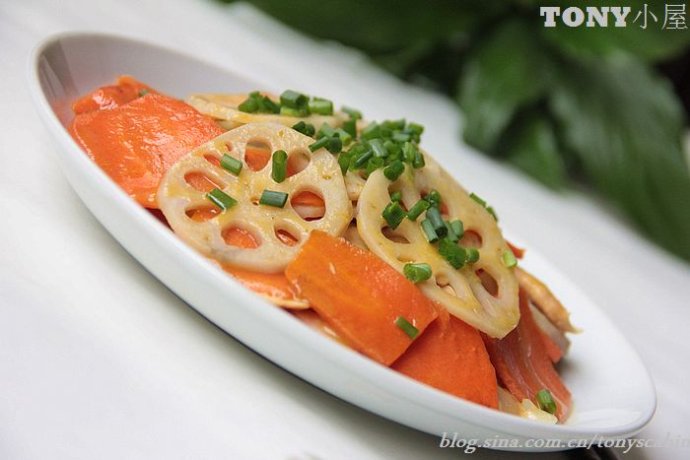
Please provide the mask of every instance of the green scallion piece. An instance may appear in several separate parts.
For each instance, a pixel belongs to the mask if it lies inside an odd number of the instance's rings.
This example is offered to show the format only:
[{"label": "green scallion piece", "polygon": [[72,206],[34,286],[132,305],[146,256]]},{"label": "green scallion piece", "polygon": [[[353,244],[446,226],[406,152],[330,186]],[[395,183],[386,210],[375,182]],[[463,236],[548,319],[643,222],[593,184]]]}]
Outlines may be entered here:
[{"label": "green scallion piece", "polygon": [[543,390],[538,391],[536,395],[537,404],[540,409],[545,411],[551,414],[555,414],[557,410],[557,405],[555,401],[552,396],[550,391],[546,389],[541,389]]},{"label": "green scallion piece", "polygon": [[405,131],[410,132],[416,135],[417,136],[421,136],[425,128],[421,125],[413,122],[409,122],[405,127]]},{"label": "green scallion piece", "polygon": [[462,267],[466,262],[467,257],[464,248],[459,246],[451,240],[447,238],[442,238],[439,244],[439,253],[453,268],[458,269]]},{"label": "green scallion piece", "polygon": [[376,122],[372,122],[364,128],[362,130],[360,137],[365,140],[369,140],[381,137],[381,128]]},{"label": "green scallion piece", "polygon": [[452,242],[457,243],[459,240],[459,236],[456,234],[451,226],[450,222],[446,221],[445,220],[445,224],[447,231],[447,238],[451,240]]},{"label": "green scallion piece", "polygon": [[308,103],[308,97],[301,93],[291,90],[286,90],[280,95],[280,99],[281,105],[290,108],[296,109],[300,109],[306,107]]},{"label": "green scallion piece", "polygon": [[286,203],[288,198],[288,194],[283,192],[269,190],[267,189],[263,191],[259,201],[260,204],[279,208],[283,208]]},{"label": "green scallion piece", "polygon": [[335,135],[335,131],[333,127],[332,127],[327,123],[323,123],[319,130],[318,131],[316,136],[318,140],[319,139],[323,137],[332,137]]},{"label": "green scallion piece", "polygon": [[310,145],[309,146],[310,152],[314,152],[319,149],[325,147],[329,144],[330,138],[326,137],[323,137],[318,140]]},{"label": "green scallion piece", "polygon": [[278,183],[285,181],[287,170],[287,158],[288,156],[286,152],[282,150],[278,150],[273,153],[272,158],[272,171],[271,175],[273,180]]},{"label": "green scallion piece", "polygon": [[407,142],[411,140],[411,135],[408,133],[398,131],[393,133],[392,139],[397,142],[404,143],[402,142]]},{"label": "green scallion piece", "polygon": [[370,149],[368,149],[365,151],[356,158],[354,162],[354,166],[357,168],[361,168],[366,165],[369,160],[373,155],[373,151]]},{"label": "green scallion piece", "polygon": [[240,174],[243,166],[243,163],[239,160],[225,153],[221,158],[220,163],[221,167],[225,169],[230,172],[236,176]]},{"label": "green scallion piece", "polygon": [[308,123],[305,123],[304,121],[300,121],[291,127],[293,129],[303,134],[308,136],[313,137],[315,133],[315,128],[312,124]]},{"label": "green scallion piece", "polygon": [[142,88],[144,89],[139,90],[138,95],[140,97],[142,97],[149,93],[151,91],[147,88]]},{"label": "green scallion piece", "polygon": [[367,163],[365,171],[366,171],[367,176],[371,174],[374,171],[383,167],[384,165],[384,159],[379,157],[371,157]]},{"label": "green scallion piece", "polygon": [[404,218],[406,214],[404,210],[398,202],[390,202],[384,209],[382,213],[383,218],[385,219],[387,223],[389,228],[394,230],[398,227]]},{"label": "green scallion piece", "polygon": [[347,172],[349,168],[351,160],[351,155],[347,152],[342,152],[338,157],[338,163],[341,169],[342,174],[345,175]]},{"label": "green scallion piece", "polygon": [[241,112],[250,113],[256,113],[259,109],[259,105],[256,99],[250,96],[248,99],[239,104],[238,108]]},{"label": "green scallion piece", "polygon": [[456,234],[458,238],[462,238],[464,234],[464,226],[462,221],[458,219],[451,222],[450,223],[451,228],[454,233]]},{"label": "green scallion piece", "polygon": [[390,198],[392,202],[400,202],[402,199],[402,195],[400,191],[396,191],[390,195]]},{"label": "green scallion piece", "polygon": [[343,112],[349,115],[351,119],[356,121],[357,120],[362,119],[362,114],[359,110],[345,106],[341,107],[342,112]]},{"label": "green scallion piece", "polygon": [[433,243],[437,241],[439,237],[435,231],[433,226],[428,219],[425,219],[421,222],[421,226],[426,238],[429,243]]},{"label": "green scallion piece", "polygon": [[430,205],[429,202],[423,199],[421,199],[412,206],[408,212],[407,217],[410,220],[415,221],[422,213],[428,209]]},{"label": "green scallion piece", "polygon": [[357,134],[356,121],[355,119],[350,119],[344,122],[343,121],[342,129],[344,130],[352,136],[352,138],[356,138]]},{"label": "green scallion piece", "polygon": [[507,268],[513,268],[513,267],[517,266],[518,262],[515,256],[511,250],[507,250],[505,251],[504,251],[501,257],[504,264]]},{"label": "green scallion piece", "polygon": [[442,237],[446,235],[448,230],[438,208],[436,207],[430,207],[426,212],[426,217],[432,224],[435,231],[438,236]]},{"label": "green scallion piece", "polygon": [[419,333],[419,330],[405,318],[402,316],[398,316],[395,321],[395,325],[401,329],[410,339],[414,340]]},{"label": "green scallion piece", "polygon": [[389,154],[388,153],[387,149],[385,148],[381,139],[373,139],[368,142],[368,143],[370,147],[373,151],[374,152],[374,156],[379,157],[385,157]]},{"label": "green scallion piece", "polygon": [[465,248],[466,254],[466,262],[470,264],[476,263],[479,259],[480,258],[480,254],[477,248],[471,247],[467,248]]},{"label": "green scallion piece", "polygon": [[491,206],[487,206],[486,209],[489,214],[493,217],[495,221],[498,221],[498,217],[493,207]]},{"label": "green scallion piece", "polygon": [[309,115],[308,109],[306,107],[298,108],[294,108],[286,106],[281,106],[279,111],[280,115],[288,116],[293,117],[305,117]]},{"label": "green scallion piece", "polygon": [[341,128],[337,128],[335,131],[335,135],[341,139],[343,144],[343,145],[347,146],[348,145],[352,142],[353,136],[348,132]]},{"label": "green scallion piece", "polygon": [[413,164],[415,159],[417,156],[417,148],[411,142],[407,142],[403,144],[402,151],[404,160],[408,163]]},{"label": "green scallion piece", "polygon": [[391,181],[397,180],[404,171],[405,167],[401,160],[396,160],[390,164],[383,170],[385,177]]},{"label": "green scallion piece", "polygon": [[430,265],[426,263],[406,263],[403,268],[403,273],[405,277],[414,283],[417,283],[428,280],[432,274],[432,270]]},{"label": "green scallion piece", "polygon": [[340,137],[334,136],[336,137],[332,137],[328,138],[328,142],[326,146],[326,149],[331,153],[335,154],[341,152],[343,146],[343,142]]},{"label": "green scallion piece", "polygon": [[332,101],[326,99],[318,98],[312,98],[308,103],[308,107],[311,113],[329,116],[333,114],[333,105]]},{"label": "green scallion piece", "polygon": [[473,192],[472,191],[469,195],[470,198],[482,206],[486,208],[487,204],[488,203]]},{"label": "green scallion piece", "polygon": [[415,156],[413,160],[412,164],[415,169],[419,169],[425,166],[425,162],[423,154],[417,149],[415,152]]},{"label": "green scallion piece", "polygon": [[214,189],[207,193],[206,197],[217,206],[224,211],[234,206],[237,202],[235,199],[228,195],[218,188],[214,188]]},{"label": "green scallion piece", "polygon": [[433,207],[437,207],[439,206],[441,202],[441,198],[440,194],[437,190],[433,189],[423,198]]}]

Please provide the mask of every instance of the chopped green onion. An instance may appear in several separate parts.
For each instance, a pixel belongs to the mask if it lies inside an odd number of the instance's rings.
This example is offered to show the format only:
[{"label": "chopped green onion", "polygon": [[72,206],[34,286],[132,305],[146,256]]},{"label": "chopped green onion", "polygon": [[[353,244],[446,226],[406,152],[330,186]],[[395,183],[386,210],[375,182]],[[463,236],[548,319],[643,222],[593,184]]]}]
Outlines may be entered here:
[{"label": "chopped green onion", "polygon": [[403,156],[404,160],[412,165],[417,155],[417,148],[409,142],[404,143],[402,148]]},{"label": "chopped green onion", "polygon": [[238,109],[243,112],[248,113],[254,113],[258,111],[259,109],[259,105],[256,99],[251,97],[239,104]]},{"label": "chopped green onion", "polygon": [[301,108],[294,108],[286,106],[280,106],[280,115],[295,117],[305,117],[309,115],[308,111],[305,107]]},{"label": "chopped green onion", "polygon": [[372,122],[363,129],[360,135],[361,139],[368,140],[382,137],[381,136],[381,128],[376,122]]},{"label": "chopped green onion", "polygon": [[487,206],[486,209],[489,214],[493,217],[495,221],[498,221],[498,217],[493,207],[491,206]]},{"label": "chopped green onion", "polygon": [[454,233],[461,239],[464,234],[464,226],[462,221],[458,219],[451,222],[450,223],[451,228]]},{"label": "chopped green onion", "polygon": [[402,199],[402,195],[400,191],[396,191],[390,195],[391,201],[396,202],[400,202]]},{"label": "chopped green onion", "polygon": [[217,206],[224,211],[234,206],[237,202],[235,199],[228,195],[218,188],[214,188],[214,189],[207,193],[206,197]]},{"label": "chopped green onion", "polygon": [[353,136],[347,131],[341,128],[339,128],[335,130],[335,135],[339,137],[342,141],[342,145],[347,145],[351,143]]},{"label": "chopped green onion", "polygon": [[339,137],[336,136],[334,137],[327,138],[328,140],[326,147],[329,152],[334,154],[338,153],[342,150],[343,142]]},{"label": "chopped green onion", "polygon": [[423,126],[413,122],[409,122],[405,128],[405,130],[414,134],[417,136],[421,136],[424,130]]},{"label": "chopped green onion", "polygon": [[486,207],[488,203],[473,192],[471,192],[468,196],[483,207]]},{"label": "chopped green onion", "polygon": [[313,137],[315,133],[315,126],[309,123],[305,123],[304,121],[300,121],[291,127],[293,129],[303,134],[308,136]]},{"label": "chopped green onion", "polygon": [[394,132],[392,138],[394,141],[399,142],[406,142],[411,140],[411,135],[407,133],[401,132]]},{"label": "chopped green onion", "polygon": [[419,333],[419,330],[405,318],[402,316],[398,316],[395,321],[395,325],[401,329],[407,336],[414,340]]},{"label": "chopped green onion", "polygon": [[151,91],[147,88],[143,88],[138,92],[138,96],[141,97],[142,97],[149,93]]},{"label": "chopped green onion", "polygon": [[355,168],[360,168],[364,166],[373,155],[373,151],[370,149],[365,150],[360,156],[355,159],[354,164]]},{"label": "chopped green onion", "polygon": [[447,229],[445,223],[442,218],[439,209],[436,207],[430,207],[426,212],[426,217],[431,223],[437,235],[442,237],[447,234]]},{"label": "chopped green onion", "polygon": [[288,197],[287,193],[276,191],[272,191],[267,189],[262,192],[259,202],[260,204],[279,208],[283,208],[287,201]]},{"label": "chopped green onion", "polygon": [[384,170],[384,174],[386,178],[392,181],[397,180],[404,171],[405,167],[403,163],[399,160],[397,160],[388,165]]},{"label": "chopped green onion", "polygon": [[415,169],[419,169],[425,166],[425,162],[423,154],[418,150],[415,151],[415,156],[413,160],[412,164]]},{"label": "chopped green onion", "polygon": [[448,238],[443,238],[439,244],[439,253],[453,268],[458,269],[464,265],[466,261],[466,251]]},{"label": "chopped green onion", "polygon": [[408,263],[404,265],[403,270],[405,277],[414,283],[417,283],[428,280],[432,274],[432,270],[430,265],[426,263]]},{"label": "chopped green onion", "polygon": [[356,119],[350,119],[344,122],[343,121],[342,129],[349,133],[353,138],[357,137]]},{"label": "chopped green onion", "polygon": [[406,214],[404,210],[398,202],[390,202],[384,209],[382,213],[383,218],[385,219],[387,223],[389,228],[394,230],[398,227],[404,218]]},{"label": "chopped green onion", "polygon": [[286,152],[282,150],[278,150],[273,153],[272,158],[272,178],[275,182],[280,183],[284,181],[286,177],[287,171],[287,158],[288,156]]},{"label": "chopped green onion", "polygon": [[335,130],[327,123],[323,123],[316,135],[317,139],[324,137],[333,137],[335,134]]},{"label": "chopped green onion", "polygon": [[450,222],[446,221],[445,220],[445,224],[447,231],[447,238],[451,240],[452,242],[457,243],[459,240],[459,236],[456,234],[451,226]]},{"label": "chopped green onion", "polygon": [[388,157],[390,158],[394,157],[394,159],[402,159],[402,149],[400,145],[390,140],[386,140],[383,145],[388,152]]},{"label": "chopped green onion", "polygon": [[345,106],[341,107],[342,112],[343,112],[349,115],[351,119],[355,120],[362,119],[362,114],[359,110],[355,109]]},{"label": "chopped green onion", "polygon": [[339,155],[338,159],[338,163],[341,169],[342,174],[345,175],[348,171],[351,160],[351,155],[349,155],[349,152],[344,152]]},{"label": "chopped green onion", "polygon": [[326,99],[318,98],[312,98],[308,103],[308,107],[311,113],[328,116],[333,114],[333,105],[332,101]]},{"label": "chopped green onion", "polygon": [[504,264],[507,268],[512,268],[516,266],[517,266],[518,262],[515,256],[511,250],[507,250],[505,251],[504,251],[501,257]]},{"label": "chopped green onion", "polygon": [[385,148],[381,139],[373,139],[368,142],[368,143],[374,153],[374,156],[379,157],[384,157],[388,155],[388,152],[386,148]]},{"label": "chopped green onion", "polygon": [[552,396],[550,391],[546,389],[541,389],[543,390],[538,391],[536,395],[537,404],[540,409],[545,411],[551,414],[555,414],[557,410],[557,405],[555,401]]},{"label": "chopped green onion", "polygon": [[408,212],[407,217],[410,220],[414,221],[420,216],[422,212],[426,211],[430,206],[429,202],[421,198],[418,202],[413,205]]},{"label": "chopped green onion", "polygon": [[310,151],[313,152],[328,145],[330,140],[331,139],[327,137],[323,137],[318,140],[310,145],[309,146]]},{"label": "chopped green onion", "polygon": [[308,100],[307,96],[298,92],[291,90],[285,90],[280,96],[280,101],[283,106],[294,109],[299,109],[303,108],[307,106]]},{"label": "chopped green onion", "polygon": [[440,194],[437,190],[433,189],[423,198],[433,207],[437,207],[439,206],[441,202],[441,198]]},{"label": "chopped green onion", "polygon": [[371,174],[374,171],[384,166],[384,159],[379,157],[371,157],[368,162],[366,166],[366,172],[367,176]]},{"label": "chopped green onion", "polygon": [[239,175],[243,167],[243,163],[239,160],[225,153],[221,158],[220,163],[221,167],[222,167],[230,172],[235,175]]},{"label": "chopped green onion", "polygon": [[429,243],[433,243],[438,240],[438,236],[434,229],[433,225],[431,223],[428,219],[424,219],[421,223],[421,226],[426,238]]},{"label": "chopped green onion", "polygon": [[480,254],[477,248],[471,247],[467,248],[465,248],[466,254],[466,262],[470,264],[476,263],[479,259],[480,258]]}]

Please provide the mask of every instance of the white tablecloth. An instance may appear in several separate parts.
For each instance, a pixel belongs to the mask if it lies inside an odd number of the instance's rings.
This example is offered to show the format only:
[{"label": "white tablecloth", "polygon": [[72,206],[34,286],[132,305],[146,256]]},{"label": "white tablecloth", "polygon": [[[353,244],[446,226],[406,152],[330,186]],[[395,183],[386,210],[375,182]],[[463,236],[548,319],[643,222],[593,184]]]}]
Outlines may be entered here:
[{"label": "white tablecloth", "polygon": [[[528,245],[546,255],[605,309],[641,354],[657,385],[659,404],[656,416],[640,437],[690,437],[690,400],[687,396],[690,312],[690,268],[647,243],[597,200],[579,193],[551,194],[525,177],[468,149],[458,141],[459,118],[453,103],[433,94],[406,86],[368,64],[362,56],[333,44],[319,44],[295,33],[245,6],[227,8],[208,1],[4,1],[0,3],[0,268],[0,459],[95,458],[381,459],[388,458],[457,458],[461,452],[438,449],[437,439],[380,418],[334,398],[269,363],[200,317],[134,261],[89,214],[64,179],[51,152],[55,148],[30,104],[25,73],[30,49],[45,36],[67,30],[101,30],[143,38],[241,68],[249,74],[269,76],[283,87],[319,88],[319,93],[366,108],[369,118],[408,116],[427,126],[425,145],[431,150],[452,149],[466,166],[467,174],[459,178],[495,204],[506,227],[517,229]],[[626,458],[682,458],[688,449],[633,450]],[[476,457],[526,458],[520,454],[479,453]]]}]

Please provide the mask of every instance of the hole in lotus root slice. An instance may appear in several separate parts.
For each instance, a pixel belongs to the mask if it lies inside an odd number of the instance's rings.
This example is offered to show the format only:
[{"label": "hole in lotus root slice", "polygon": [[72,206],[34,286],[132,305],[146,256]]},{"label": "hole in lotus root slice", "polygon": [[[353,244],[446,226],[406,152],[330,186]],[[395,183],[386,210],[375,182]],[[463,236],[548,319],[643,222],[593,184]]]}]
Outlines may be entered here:
[{"label": "hole in lotus root slice", "polygon": [[300,190],[292,195],[290,201],[292,207],[297,214],[305,221],[316,221],[322,219],[326,213],[326,207],[324,199],[317,191],[307,190]]},{"label": "hole in lotus root slice", "polygon": [[288,153],[286,177],[291,177],[299,173],[305,169],[309,165],[310,159],[310,151],[303,149],[298,149]]},{"label": "hole in lotus root slice", "polygon": [[220,167],[220,157],[212,153],[209,153],[204,155],[204,159],[208,162],[214,166],[219,167]]},{"label": "hole in lotus root slice", "polygon": [[[306,152],[313,139],[281,125],[266,123],[257,123],[240,126],[197,148],[182,158],[169,169],[162,181],[158,193],[159,207],[177,235],[201,253],[220,262],[255,271],[270,273],[282,272],[297,253],[311,231],[320,230],[335,236],[342,235],[352,218],[352,208],[340,168],[335,157],[324,149],[309,154],[309,161],[303,170],[279,183],[272,180],[270,162],[264,167],[244,168],[238,177],[203,158],[210,153],[219,157],[227,151],[226,143],[232,144],[232,156],[241,160],[248,165],[247,154],[263,148],[264,154],[270,150],[284,150],[288,152]],[[187,184],[184,178],[188,173],[201,173],[221,186],[223,192],[234,199],[232,206],[209,218],[198,221],[192,217],[194,209],[208,207],[210,203],[205,193]],[[305,190],[313,193],[323,205],[318,215],[303,219],[289,202],[282,208],[259,204],[259,200],[265,190],[286,193],[290,198]],[[261,245],[253,249],[227,243],[223,230],[236,227],[250,232]],[[280,230],[284,230],[293,237],[289,238]]]},{"label": "hole in lotus root slice", "polygon": [[399,233],[387,226],[381,229],[381,233],[389,240],[395,243],[402,244],[410,244],[410,241],[403,234]]},{"label": "hole in lotus root slice", "polygon": [[255,249],[261,245],[261,241],[250,231],[240,227],[234,226],[230,226],[222,231],[221,234],[223,240],[227,245],[245,249]]},{"label": "hole in lotus root slice", "polygon": [[496,280],[490,273],[483,269],[478,269],[475,273],[478,277],[480,281],[482,286],[486,291],[486,292],[495,297],[498,297],[499,287],[498,283]]},{"label": "hole in lotus root slice", "polygon": [[185,182],[196,190],[203,193],[207,193],[216,188],[222,189],[223,187],[221,183],[213,178],[210,177],[202,172],[197,171],[188,172],[184,177]]},{"label": "hole in lotus root slice", "polygon": [[191,208],[186,210],[185,213],[187,217],[197,222],[204,222],[213,218],[220,214],[220,209],[215,206],[200,206],[202,207]]},{"label": "hole in lotus root slice", "polygon": [[253,171],[259,171],[265,168],[271,159],[272,153],[272,145],[266,140],[256,138],[258,139],[252,139],[246,144],[244,156],[244,160],[248,167]]},{"label": "hole in lotus root slice", "polygon": [[[419,223],[405,219],[394,232],[408,239],[409,244],[402,244],[391,240],[383,233],[386,223],[381,214],[386,205],[390,202],[389,190],[390,182],[379,169],[371,174],[360,194],[356,215],[358,232],[371,251],[399,271],[403,270],[405,260],[428,263],[432,269],[432,279],[417,284],[429,298],[442,305],[453,315],[491,336],[499,338],[503,337],[515,327],[519,319],[518,286],[514,273],[502,263],[500,256],[508,247],[493,217],[469,197],[468,193],[427,155],[426,167],[402,174],[397,181],[405,203],[409,206],[422,197],[422,192],[435,189],[439,192],[447,209],[447,220],[460,219],[466,227],[481,235],[480,261],[456,270],[440,255],[436,246],[428,243]],[[482,268],[491,274],[498,286],[496,297],[489,294],[474,271]],[[440,275],[441,286],[437,283]]]},{"label": "hole in lotus root slice", "polygon": [[481,235],[477,231],[470,229],[465,231],[462,238],[460,239],[459,244],[464,247],[482,248],[483,241]]}]

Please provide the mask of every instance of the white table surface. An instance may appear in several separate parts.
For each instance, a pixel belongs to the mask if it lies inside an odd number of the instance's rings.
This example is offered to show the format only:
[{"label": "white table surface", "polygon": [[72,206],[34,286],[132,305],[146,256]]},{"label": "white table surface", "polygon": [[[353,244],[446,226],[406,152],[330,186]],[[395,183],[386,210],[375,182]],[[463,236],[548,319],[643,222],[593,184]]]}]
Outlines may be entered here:
[{"label": "white table surface", "polygon": [[[268,76],[282,86],[310,90],[367,109],[369,118],[405,116],[427,125],[425,144],[429,150],[454,149],[469,173],[459,179],[494,203],[504,225],[514,230],[531,246],[548,257],[605,309],[640,353],[656,381],[659,404],[654,420],[639,436],[647,438],[690,438],[690,399],[688,395],[690,343],[690,266],[663,253],[633,232],[604,205],[581,193],[552,194],[510,169],[469,150],[458,141],[459,116],[450,100],[400,83],[367,63],[361,55],[333,44],[320,44],[293,32],[246,6],[225,8],[209,1],[8,1],[0,3],[0,241],[0,459],[123,459],[148,458],[319,459],[458,458],[461,452],[439,449],[437,439],[385,420],[328,395],[269,363],[203,319],[149,274],[116,243],[83,206],[62,175],[51,151],[53,147],[30,102],[25,78],[29,52],[39,39],[69,29],[107,31],[150,40],[240,68],[250,74]],[[684,458],[688,449],[633,450],[625,458]],[[528,458],[527,454],[474,453],[477,458]],[[564,458],[564,454],[547,454],[545,458]]]}]

